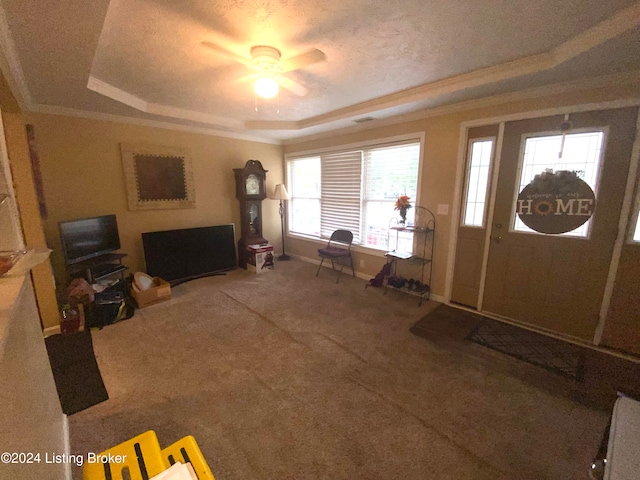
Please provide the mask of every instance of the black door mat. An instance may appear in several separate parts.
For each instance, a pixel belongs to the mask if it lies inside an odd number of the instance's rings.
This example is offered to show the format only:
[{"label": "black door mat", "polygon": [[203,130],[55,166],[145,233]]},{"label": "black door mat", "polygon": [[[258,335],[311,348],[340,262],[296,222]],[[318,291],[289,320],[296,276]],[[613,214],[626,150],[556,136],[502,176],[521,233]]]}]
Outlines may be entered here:
[{"label": "black door mat", "polygon": [[442,304],[438,306],[409,329],[413,334],[432,341],[445,338],[463,343],[470,341],[546,369],[558,374],[581,382],[585,372],[585,348],[509,324],[490,319],[479,314]]},{"label": "black door mat", "polygon": [[557,374],[580,381],[584,380],[584,349],[576,345],[506,323],[483,317],[482,322],[467,336],[468,340],[535,365],[542,367]]},{"label": "black door mat", "polygon": [[432,339],[437,336],[440,337],[447,337],[453,339],[464,340],[481,322],[485,318],[480,315],[446,305],[441,304],[416,323],[410,330],[414,334],[426,339]]},{"label": "black door mat", "polygon": [[[556,395],[561,395],[583,404],[610,412],[619,391],[640,398],[640,361],[618,356],[611,352],[563,342],[525,329],[489,319],[479,314],[447,305],[439,305],[410,328],[410,332],[426,340],[435,347],[444,349],[453,354],[453,358],[460,356],[468,356],[467,360],[502,372]],[[560,360],[551,361],[536,352],[527,354],[518,348],[498,348],[498,343],[509,343],[503,335],[498,335],[499,340],[489,342],[488,330],[491,321],[501,331],[508,330],[529,339],[535,337],[549,348],[551,343],[560,349]],[[518,368],[518,362],[526,357],[527,362],[540,369],[536,376],[531,369]],[[518,359],[514,361],[495,362],[500,357],[505,360]],[[547,375],[547,371],[551,372],[557,381]],[[484,335],[482,341],[478,341],[480,333]],[[471,339],[477,333],[478,339]]]},{"label": "black door mat", "polygon": [[94,354],[90,330],[66,335],[56,335],[47,337],[45,341],[56,386],[63,412],[69,416],[108,399],[108,395],[99,370]]}]

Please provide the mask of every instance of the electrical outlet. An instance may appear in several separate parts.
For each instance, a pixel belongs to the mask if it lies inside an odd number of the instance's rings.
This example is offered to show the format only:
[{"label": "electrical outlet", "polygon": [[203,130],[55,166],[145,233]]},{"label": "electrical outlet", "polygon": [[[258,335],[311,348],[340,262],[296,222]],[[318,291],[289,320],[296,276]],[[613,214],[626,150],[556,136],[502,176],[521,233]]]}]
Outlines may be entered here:
[{"label": "electrical outlet", "polygon": [[437,214],[440,215],[448,215],[449,211],[449,204],[438,204],[437,210]]}]

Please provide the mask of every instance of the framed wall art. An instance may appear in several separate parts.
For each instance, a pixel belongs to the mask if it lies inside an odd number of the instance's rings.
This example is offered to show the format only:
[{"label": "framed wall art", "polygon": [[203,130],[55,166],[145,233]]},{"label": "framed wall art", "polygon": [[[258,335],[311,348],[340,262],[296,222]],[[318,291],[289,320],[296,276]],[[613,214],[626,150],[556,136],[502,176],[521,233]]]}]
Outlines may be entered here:
[{"label": "framed wall art", "polygon": [[28,144],[32,170],[34,185],[35,187],[40,214],[43,219],[47,219],[48,213],[45,199],[43,182],[38,151],[33,124],[27,124],[26,127]]},{"label": "framed wall art", "polygon": [[189,153],[182,149],[161,146],[121,144],[121,150],[128,201],[129,210],[173,209],[182,208],[195,208],[195,194],[192,162]]}]

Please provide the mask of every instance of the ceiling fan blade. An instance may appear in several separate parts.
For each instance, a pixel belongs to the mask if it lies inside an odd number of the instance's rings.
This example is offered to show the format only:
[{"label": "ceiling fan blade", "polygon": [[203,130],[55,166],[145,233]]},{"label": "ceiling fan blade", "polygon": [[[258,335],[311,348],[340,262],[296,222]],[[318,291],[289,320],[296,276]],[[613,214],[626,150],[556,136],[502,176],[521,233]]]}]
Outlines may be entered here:
[{"label": "ceiling fan blade", "polygon": [[308,93],[308,89],[302,85],[286,77],[282,76],[275,77],[279,84],[284,88],[299,96],[306,96]]},{"label": "ceiling fan blade", "polygon": [[285,72],[296,70],[312,64],[321,62],[326,60],[326,55],[321,51],[314,48],[304,53],[287,59],[283,59],[280,64],[282,71]]},{"label": "ceiling fan blade", "polygon": [[250,74],[235,79],[233,82],[235,84],[239,84],[251,82],[255,81],[258,77],[258,75],[256,74]]},{"label": "ceiling fan blade", "polygon": [[220,57],[226,60],[234,61],[247,66],[250,66],[252,60],[239,55],[226,48],[219,45],[210,41],[205,40],[201,42],[201,44],[216,53]]}]

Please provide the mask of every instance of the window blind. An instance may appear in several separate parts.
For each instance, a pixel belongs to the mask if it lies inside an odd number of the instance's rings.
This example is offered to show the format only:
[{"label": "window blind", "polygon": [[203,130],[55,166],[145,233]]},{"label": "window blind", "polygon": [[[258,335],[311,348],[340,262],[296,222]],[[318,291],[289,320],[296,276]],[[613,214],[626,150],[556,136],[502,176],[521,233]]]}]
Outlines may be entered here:
[{"label": "window blind", "polygon": [[362,173],[362,152],[358,151],[346,152],[321,155],[321,236],[328,238],[335,230],[340,229],[350,230],[354,235],[354,242],[359,242],[360,234],[360,217]]},{"label": "window blind", "polygon": [[[389,142],[338,152],[330,152],[287,159],[290,200],[288,231],[327,239],[337,228],[353,231],[355,243],[382,250],[387,250],[388,227],[390,219],[395,216],[394,203],[400,195],[410,195],[412,204],[416,205],[421,142],[417,138],[399,142]],[[409,210],[408,220],[413,220],[413,210]]]}]

